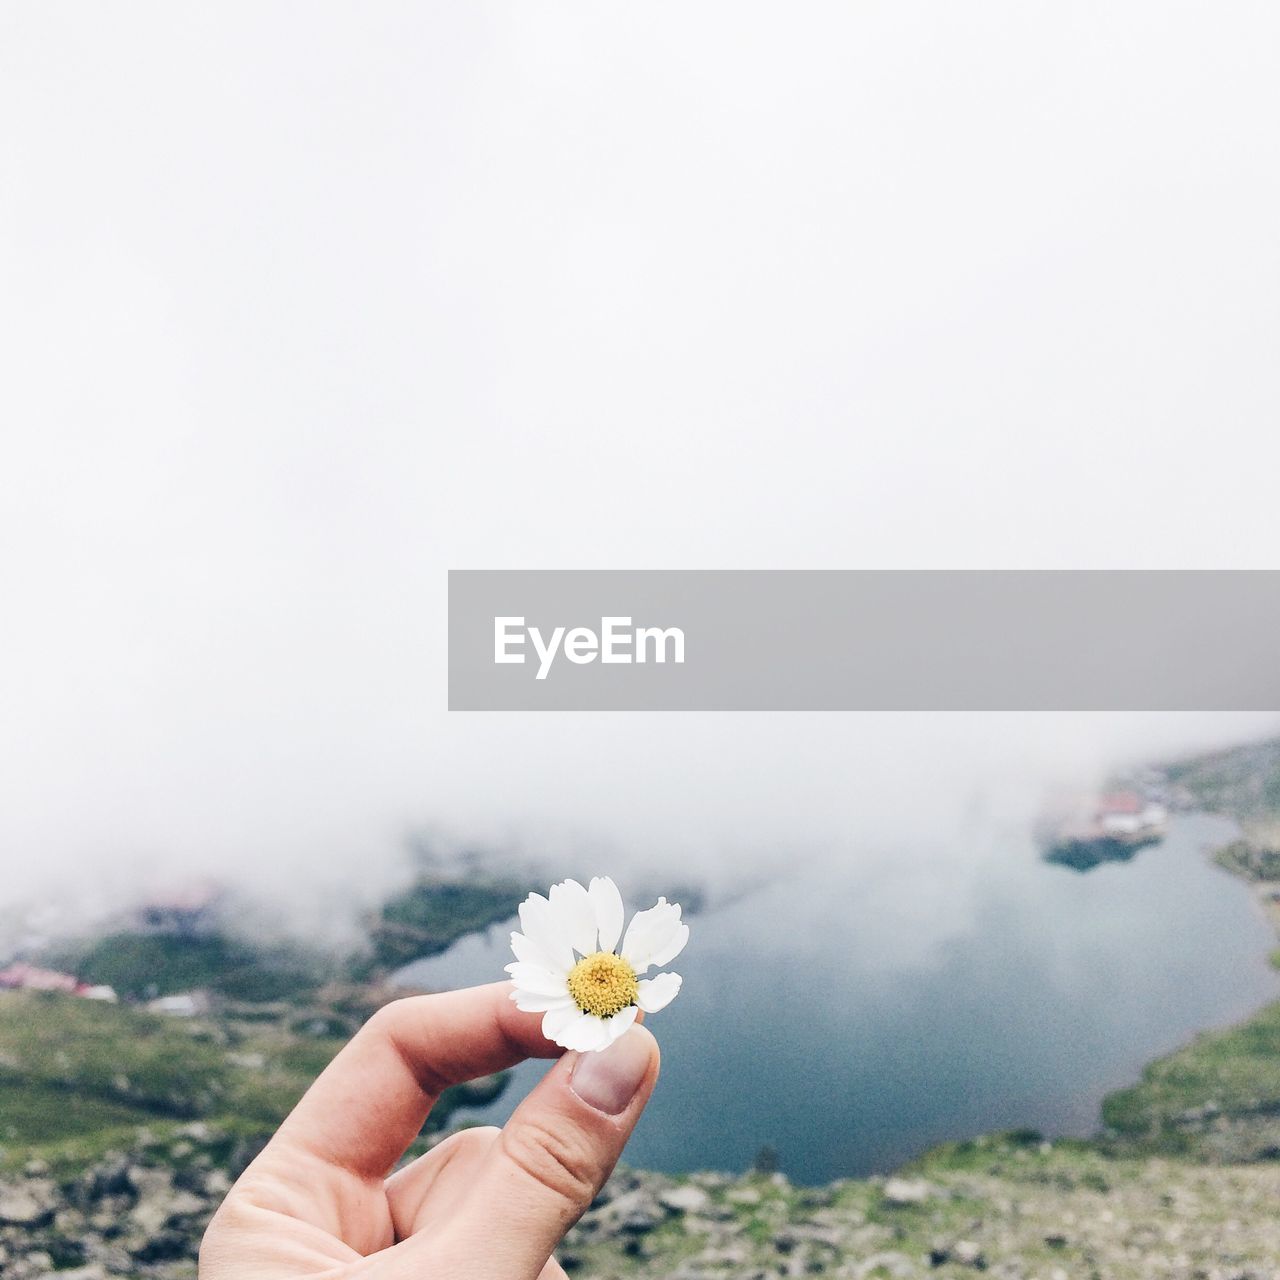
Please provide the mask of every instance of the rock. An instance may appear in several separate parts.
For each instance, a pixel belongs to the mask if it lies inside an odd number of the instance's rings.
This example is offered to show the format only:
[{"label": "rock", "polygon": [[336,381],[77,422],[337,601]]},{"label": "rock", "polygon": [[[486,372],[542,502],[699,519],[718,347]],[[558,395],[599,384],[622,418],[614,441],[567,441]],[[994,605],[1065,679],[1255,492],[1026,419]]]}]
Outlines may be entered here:
[{"label": "rock", "polygon": [[750,1255],[745,1245],[741,1243],[730,1243],[717,1248],[708,1248],[698,1255],[697,1259],[699,1263],[719,1269],[740,1269],[748,1263]]},{"label": "rock", "polygon": [[930,1184],[922,1179],[889,1178],[885,1183],[882,1194],[885,1201],[889,1206],[902,1207],[922,1204],[934,1194],[934,1190]]},{"label": "rock", "polygon": [[703,1211],[711,1204],[711,1199],[707,1192],[699,1187],[691,1185],[685,1185],[668,1189],[658,1194],[658,1203],[663,1207],[675,1213],[698,1213]]},{"label": "rock", "polygon": [[959,1240],[954,1246],[951,1252],[953,1257],[958,1263],[981,1270],[985,1270],[987,1265],[985,1258],[979,1245],[973,1241],[965,1240]]},{"label": "rock", "polygon": [[139,1165],[130,1165],[127,1170],[126,1177],[129,1184],[139,1197],[148,1197],[170,1189],[172,1185],[173,1171],[165,1168],[152,1168]]},{"label": "rock", "polygon": [[797,1197],[797,1203],[806,1209],[818,1209],[830,1206],[836,1198],[831,1187],[806,1187],[800,1191]]},{"label": "rock", "polygon": [[123,1156],[113,1156],[98,1164],[83,1175],[76,1184],[77,1198],[96,1202],[108,1197],[128,1196],[132,1198],[135,1190],[129,1176],[131,1167]]},{"label": "rock", "polygon": [[162,1190],[140,1200],[129,1217],[134,1232],[144,1235],[157,1235],[165,1228],[184,1218],[191,1218],[206,1212],[206,1201],[188,1192]]},{"label": "rock", "polygon": [[87,1219],[89,1228],[107,1238],[119,1233],[121,1219],[118,1213],[103,1209],[93,1213]]},{"label": "rock", "polygon": [[43,1179],[31,1179],[20,1185],[0,1184],[0,1225],[9,1225],[32,1228],[52,1222],[57,1204],[53,1184]]},{"label": "rock", "polygon": [[911,1277],[917,1274],[916,1264],[904,1254],[894,1251],[888,1251],[874,1254],[862,1260],[851,1273],[858,1280],[866,1278],[887,1276],[898,1277]]},{"label": "rock", "polygon": [[590,1228],[595,1232],[609,1233],[618,1232],[633,1234],[640,1233],[653,1229],[663,1219],[654,1197],[646,1189],[638,1188],[617,1196],[591,1216]]},{"label": "rock", "polygon": [[136,1268],[131,1257],[128,1252],[121,1244],[112,1243],[103,1246],[95,1251],[93,1260],[106,1268],[109,1274],[128,1276],[136,1273]]},{"label": "rock", "polygon": [[130,1250],[131,1255],[140,1262],[152,1262],[172,1260],[195,1255],[196,1242],[183,1232],[166,1230],[158,1232],[144,1240],[137,1242]]},{"label": "rock", "polygon": [[87,1259],[83,1227],[83,1223],[75,1224],[66,1221],[71,1215],[60,1213],[55,1219],[55,1230],[47,1234],[45,1238],[48,1250],[57,1268],[61,1271],[76,1268],[86,1263]]},{"label": "rock", "polygon": [[660,1218],[657,1212],[651,1207],[641,1207],[631,1212],[621,1219],[617,1228],[623,1233],[629,1235],[644,1234],[654,1229],[660,1223]]}]

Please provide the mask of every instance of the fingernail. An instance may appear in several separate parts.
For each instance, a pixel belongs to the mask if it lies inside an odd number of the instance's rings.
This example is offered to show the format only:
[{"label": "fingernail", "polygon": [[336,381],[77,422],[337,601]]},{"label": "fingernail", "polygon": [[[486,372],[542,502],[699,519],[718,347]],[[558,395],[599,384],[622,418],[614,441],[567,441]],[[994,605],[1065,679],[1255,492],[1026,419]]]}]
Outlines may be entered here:
[{"label": "fingernail", "polygon": [[649,1033],[633,1027],[604,1051],[583,1053],[572,1070],[569,1087],[588,1105],[608,1115],[618,1115],[626,1109],[646,1076],[652,1055],[652,1039]]}]

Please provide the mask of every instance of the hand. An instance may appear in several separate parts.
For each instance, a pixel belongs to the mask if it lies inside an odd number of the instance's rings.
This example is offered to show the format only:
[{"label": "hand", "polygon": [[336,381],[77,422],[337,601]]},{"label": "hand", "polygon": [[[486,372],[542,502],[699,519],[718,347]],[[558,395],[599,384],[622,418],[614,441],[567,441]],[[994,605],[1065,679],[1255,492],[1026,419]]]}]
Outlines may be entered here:
[{"label": "hand", "polygon": [[394,1175],[391,1171],[420,1130],[434,1102],[445,1087],[506,1068],[528,1057],[555,1057],[563,1052],[540,1035],[540,1015],[520,1013],[508,998],[508,983],[450,993],[401,999],[377,1012],[325,1070],[228,1195],[210,1224],[200,1248],[199,1280],[284,1280],[296,1277],[373,1280],[548,1280],[565,1275],[550,1254],[605,1182],[653,1089],[658,1071],[657,1043],[646,1029],[636,1026],[603,1053],[565,1053],[502,1128],[462,1130]]}]

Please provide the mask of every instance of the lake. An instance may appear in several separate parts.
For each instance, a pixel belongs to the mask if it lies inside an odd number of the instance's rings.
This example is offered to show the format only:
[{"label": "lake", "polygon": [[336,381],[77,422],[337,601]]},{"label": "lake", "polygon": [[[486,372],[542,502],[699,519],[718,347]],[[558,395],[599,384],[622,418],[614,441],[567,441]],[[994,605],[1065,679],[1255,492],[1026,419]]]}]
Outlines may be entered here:
[{"label": "lake", "polygon": [[[680,998],[649,1022],[663,1048],[663,1077],[625,1157],[633,1165],[675,1172],[701,1168],[744,1170],[766,1144],[776,1149],[783,1172],[805,1184],[891,1169],[938,1142],[1002,1128],[1032,1127],[1051,1135],[1084,1135],[1097,1129],[1102,1096],[1137,1079],[1143,1064],[1187,1041],[1196,1031],[1237,1021],[1280,994],[1280,978],[1266,962],[1275,938],[1247,886],[1213,866],[1203,851],[1230,836],[1232,823],[1201,815],[1179,818],[1166,841],[1124,864],[1107,864],[1083,874],[1041,863],[1028,835],[977,830],[925,858],[878,858],[870,868],[799,859],[786,875],[691,920],[692,941],[673,967],[686,977]],[[510,926],[502,926],[402,971],[402,979],[436,989],[502,979]],[[522,1064],[503,1098],[476,1117],[499,1124],[545,1070],[545,1063]]]}]

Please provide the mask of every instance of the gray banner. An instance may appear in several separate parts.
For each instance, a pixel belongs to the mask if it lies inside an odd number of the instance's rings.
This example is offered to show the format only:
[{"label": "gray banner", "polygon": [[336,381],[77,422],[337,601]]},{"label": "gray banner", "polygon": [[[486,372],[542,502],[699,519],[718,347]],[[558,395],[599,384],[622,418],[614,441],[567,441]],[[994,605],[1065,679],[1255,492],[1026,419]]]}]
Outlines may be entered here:
[{"label": "gray banner", "polygon": [[1280,710],[1280,571],[518,571],[497,570],[449,573],[449,708],[459,710]]}]

